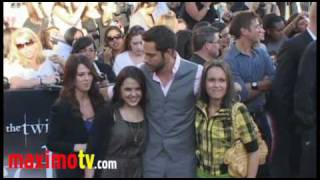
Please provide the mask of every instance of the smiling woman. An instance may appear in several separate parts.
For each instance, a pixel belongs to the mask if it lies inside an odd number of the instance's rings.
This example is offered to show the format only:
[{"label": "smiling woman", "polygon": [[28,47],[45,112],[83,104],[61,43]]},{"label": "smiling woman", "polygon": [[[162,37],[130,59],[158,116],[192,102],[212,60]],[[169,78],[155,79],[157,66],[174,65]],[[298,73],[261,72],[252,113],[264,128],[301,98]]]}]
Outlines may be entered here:
[{"label": "smiling woman", "polygon": [[[197,103],[196,118],[195,124],[196,132],[196,140],[197,144],[196,151],[196,155],[198,159],[197,177],[231,177],[228,171],[228,167],[224,162],[224,157],[227,150],[235,140],[233,137],[234,132],[239,132],[240,137],[239,138],[245,146],[248,156],[249,162],[247,166],[248,170],[248,177],[255,177],[258,169],[258,154],[257,133],[254,129],[254,123],[246,107],[241,103],[241,108],[237,108],[235,116],[231,116],[231,110],[236,103],[234,101],[234,89],[230,70],[227,64],[222,61],[214,61],[205,67],[201,79],[201,90],[200,99]],[[234,126],[237,129],[233,129]]]},{"label": "smiling woman", "polygon": [[[145,137],[146,130],[144,113],[146,89],[145,78],[141,70],[133,66],[128,66],[121,71],[117,77],[114,89],[114,94],[111,102],[112,106],[110,114],[114,123],[109,137],[106,133],[105,126],[101,125],[95,131],[91,143],[89,140],[89,148],[92,147],[97,159],[109,160],[108,159],[116,160],[117,164],[117,169],[95,171],[95,175],[98,177],[102,177],[133,178],[142,178],[142,153],[144,150]],[[94,174],[94,170],[86,170],[86,177],[92,177]],[[98,123],[103,125],[103,122]]]},{"label": "smiling woman", "polygon": [[41,43],[37,35],[31,30],[27,28],[20,28],[15,31],[12,36],[8,58],[8,61],[4,63],[4,75],[10,80],[11,88],[32,88],[44,84],[54,84],[60,81],[59,76],[57,76],[57,70],[54,63],[44,57]]},{"label": "smiling woman", "polygon": [[[47,147],[55,153],[59,153],[67,155],[87,150],[87,143],[96,126],[95,124],[100,118],[109,122],[104,113],[104,104],[105,102],[96,85],[95,85],[98,80],[98,77],[92,63],[90,61],[86,56],[77,54],[79,55],[71,55],[66,62],[65,69],[63,87],[58,100],[52,107],[49,124],[47,142]],[[74,169],[57,169],[57,177],[84,177],[84,171],[78,166]],[[112,126],[106,125],[104,130]]]}]

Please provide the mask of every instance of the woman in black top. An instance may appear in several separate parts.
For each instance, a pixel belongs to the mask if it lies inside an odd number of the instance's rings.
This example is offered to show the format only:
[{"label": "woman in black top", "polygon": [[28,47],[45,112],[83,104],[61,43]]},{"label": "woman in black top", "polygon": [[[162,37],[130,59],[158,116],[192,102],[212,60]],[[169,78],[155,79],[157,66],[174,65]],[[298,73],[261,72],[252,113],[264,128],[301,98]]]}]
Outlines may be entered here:
[{"label": "woman in black top", "polygon": [[[102,111],[105,103],[101,94],[100,94],[96,85],[97,77],[96,73],[92,64],[88,58],[82,55],[71,55],[65,65],[63,88],[57,101],[53,106],[51,111],[47,139],[47,146],[49,150],[55,153],[66,155],[74,154],[78,157],[77,153],[82,150],[82,151],[86,152],[87,148],[87,143],[91,134],[95,128],[94,122],[101,118],[105,119],[105,112]],[[78,164],[75,169],[66,168],[62,169],[56,169],[56,177],[84,177],[84,170],[80,168]],[[105,127],[105,131],[109,133],[108,128],[112,125]]]},{"label": "woman in black top", "polygon": [[[94,152],[97,160],[111,160],[116,161],[117,167],[116,169],[106,169],[95,171],[95,177],[102,177],[135,178],[142,178],[142,154],[144,149],[144,145],[146,133],[146,128],[144,115],[145,97],[146,93],[145,78],[141,70],[133,66],[128,66],[121,71],[117,77],[114,89],[114,94],[112,98],[112,104],[110,108],[106,110],[111,118],[113,119],[114,124],[111,131],[110,140],[105,128],[105,122],[103,121],[99,122],[98,128],[93,135],[92,141],[89,141],[89,147],[90,151]],[[86,177],[93,177],[94,173],[94,170],[86,170]]]},{"label": "woman in black top", "polygon": [[185,5],[182,15],[183,19],[186,21],[188,29],[192,30],[193,26],[198,22],[205,21],[209,21],[207,22],[213,23],[218,16],[217,11],[215,10],[212,2],[186,2]]}]

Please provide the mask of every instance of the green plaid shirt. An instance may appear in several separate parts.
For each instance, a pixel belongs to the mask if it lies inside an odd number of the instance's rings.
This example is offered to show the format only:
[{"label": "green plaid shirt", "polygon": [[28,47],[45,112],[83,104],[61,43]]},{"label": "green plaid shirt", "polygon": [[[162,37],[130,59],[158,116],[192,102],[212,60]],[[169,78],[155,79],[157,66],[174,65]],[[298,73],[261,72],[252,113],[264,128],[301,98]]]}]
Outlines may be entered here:
[{"label": "green plaid shirt", "polygon": [[[198,100],[196,107],[197,107],[196,116],[195,126],[196,130],[196,140],[197,144],[196,153],[198,160],[198,168],[209,173],[214,176],[221,175],[220,166],[224,164],[224,155],[227,149],[231,147],[233,141],[232,134],[232,130],[231,109],[225,108],[220,108],[214,116],[209,118],[207,110],[207,104],[206,104]],[[252,124],[252,119],[246,107],[243,104],[236,112],[235,126],[237,129],[240,136],[241,141],[245,144],[249,143],[257,140],[257,135]]]}]

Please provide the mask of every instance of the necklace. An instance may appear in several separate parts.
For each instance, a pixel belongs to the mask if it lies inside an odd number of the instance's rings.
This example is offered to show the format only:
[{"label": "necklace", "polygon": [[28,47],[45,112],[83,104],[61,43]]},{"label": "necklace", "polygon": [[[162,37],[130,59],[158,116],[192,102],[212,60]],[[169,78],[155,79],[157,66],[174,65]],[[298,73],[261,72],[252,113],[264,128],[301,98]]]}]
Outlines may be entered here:
[{"label": "necklace", "polygon": [[133,137],[134,143],[137,143],[138,141],[139,136],[140,138],[139,133],[139,129],[141,129],[142,125],[141,123],[137,124],[136,123],[134,124],[131,122],[127,122],[128,126]]}]

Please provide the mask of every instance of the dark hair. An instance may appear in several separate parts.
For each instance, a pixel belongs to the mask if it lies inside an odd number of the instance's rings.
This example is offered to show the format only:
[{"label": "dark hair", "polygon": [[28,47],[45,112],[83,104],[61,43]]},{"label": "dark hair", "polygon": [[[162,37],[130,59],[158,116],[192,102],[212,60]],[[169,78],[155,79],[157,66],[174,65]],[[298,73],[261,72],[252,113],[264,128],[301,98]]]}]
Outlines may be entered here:
[{"label": "dark hair", "polygon": [[258,17],[256,13],[249,11],[242,11],[244,12],[240,12],[235,16],[233,18],[230,25],[230,34],[235,36],[235,39],[239,39],[241,35],[241,28],[249,29],[251,24],[254,19],[258,19]]},{"label": "dark hair", "polygon": [[63,83],[63,87],[60,93],[59,100],[66,100],[70,102],[73,106],[74,108],[78,110],[79,108],[79,103],[76,98],[75,93],[75,83],[77,74],[77,70],[79,65],[82,64],[88,68],[93,76],[93,81],[88,93],[90,99],[94,109],[96,110],[98,107],[104,103],[104,99],[102,95],[100,94],[99,89],[97,85],[98,80],[98,76],[91,61],[85,56],[80,54],[71,54],[68,59],[65,65],[64,70]]},{"label": "dark hair", "polygon": [[144,28],[138,25],[134,25],[136,26],[131,27],[128,32],[125,38],[125,50],[128,51],[126,50],[131,50],[130,43],[132,39],[135,36],[140,35],[142,36],[145,31]]},{"label": "dark hair", "polygon": [[211,24],[213,28],[214,27],[215,28],[220,32],[227,26],[227,24],[222,22],[215,22]]},{"label": "dark hair", "polygon": [[192,33],[192,46],[193,52],[201,50],[205,44],[206,43],[213,40],[214,34],[219,32],[216,28],[209,26],[205,26],[197,29]]},{"label": "dark hair", "polygon": [[169,49],[176,49],[177,39],[175,34],[172,30],[167,27],[163,25],[159,25],[161,26],[155,26],[151,28],[143,34],[143,40],[146,42],[154,42],[156,47],[156,50],[163,52],[164,52]]},{"label": "dark hair", "polygon": [[142,71],[138,68],[134,66],[128,66],[121,70],[116,79],[115,85],[113,90],[114,94],[111,101],[113,105],[114,108],[119,108],[123,106],[124,105],[124,101],[123,100],[121,97],[121,87],[123,83],[127,78],[131,78],[135,80],[139,83],[142,93],[142,97],[139,103],[140,106],[144,109],[146,102],[146,90],[145,77]]},{"label": "dark hair", "polygon": [[65,31],[64,38],[68,45],[69,44],[71,47],[75,39],[74,38],[74,37],[77,31],[78,33],[78,31],[81,32],[83,35],[83,32],[81,30],[74,27],[69,28],[66,32]]},{"label": "dark hair", "polygon": [[192,34],[191,30],[181,30],[176,33],[177,41],[177,45],[176,49],[181,57],[185,59],[189,59],[192,55],[192,43],[191,45]]},{"label": "dark hair", "polygon": [[105,37],[104,42],[105,40],[105,45],[109,46],[108,45],[109,42],[107,38],[109,36],[107,36],[110,31],[114,30],[118,32],[121,36],[122,37],[123,37],[123,33],[119,27],[117,26],[110,26],[106,29],[104,39]]},{"label": "dark hair", "polygon": [[270,29],[275,28],[275,23],[281,22],[285,22],[284,21],[282,17],[275,14],[268,14],[264,16],[263,21],[263,27],[266,31],[266,29]]},{"label": "dark hair", "polygon": [[216,67],[221,68],[224,72],[226,76],[227,83],[227,87],[226,94],[223,98],[222,102],[221,107],[225,108],[229,108],[231,107],[234,100],[235,94],[233,81],[230,69],[228,64],[225,62],[221,60],[214,60],[208,64],[204,67],[201,79],[200,88],[200,100],[204,101],[203,102],[208,104],[209,102],[209,96],[206,90],[206,84],[207,74],[210,69],[214,67]]},{"label": "dark hair", "polygon": [[207,21],[201,21],[199,22],[198,22],[193,26],[192,31],[193,32],[199,28],[202,27],[207,27],[212,25]]},{"label": "dark hair", "polygon": [[94,41],[91,37],[87,36],[83,36],[85,37],[82,37],[75,41],[73,45],[72,44],[72,49],[71,53],[73,54],[75,53],[79,53],[80,51],[88,46],[90,46],[92,43],[94,46],[95,51],[96,49],[96,47]]}]

